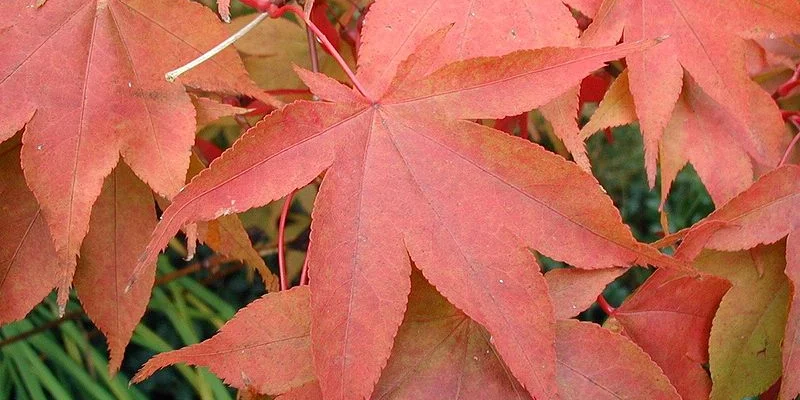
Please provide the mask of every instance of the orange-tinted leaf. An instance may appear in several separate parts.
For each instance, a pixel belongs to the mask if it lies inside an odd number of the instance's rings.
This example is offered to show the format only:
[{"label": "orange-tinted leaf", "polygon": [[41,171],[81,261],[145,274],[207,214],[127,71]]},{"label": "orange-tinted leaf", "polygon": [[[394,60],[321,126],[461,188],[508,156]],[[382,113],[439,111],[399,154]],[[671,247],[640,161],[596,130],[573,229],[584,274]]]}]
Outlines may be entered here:
[{"label": "orange-tinted leaf", "polygon": [[74,282],[80,300],[87,314],[108,340],[110,352],[109,370],[113,373],[118,370],[123,358],[125,348],[149,301],[154,278],[155,262],[150,265],[143,279],[139,281],[126,293],[125,289],[137,258],[145,246],[156,223],[154,199],[148,187],[137,178],[127,165],[121,162],[106,179],[101,194],[93,208],[90,228],[82,247]]},{"label": "orange-tinted leaf", "polygon": [[222,117],[246,113],[247,109],[226,104],[204,97],[200,97],[191,95],[191,98],[196,110],[196,119],[197,127],[201,128]]},{"label": "orange-tinted leaf", "polygon": [[[665,201],[674,180],[680,170],[688,163],[692,164],[706,187],[715,204],[722,205],[749,186],[753,181],[754,167],[749,155],[750,149],[766,146],[781,149],[784,135],[782,124],[775,129],[754,135],[751,130],[734,119],[716,102],[707,95],[688,74],[684,79],[682,91],[659,143],[659,149],[662,172],[661,187],[662,203]],[[628,87],[628,74],[626,69],[614,82],[590,121],[581,131],[582,136],[589,135],[601,129],[626,124],[636,120],[633,99]],[[770,100],[764,98],[756,87],[751,93],[752,107],[759,108],[758,114],[768,114]],[[723,170],[719,165],[727,165]]]},{"label": "orange-tinted leaf", "polygon": [[800,394],[800,373],[796,372],[800,363],[796,354],[800,345],[800,303],[796,288],[800,280],[800,263],[797,251],[800,234],[800,215],[796,211],[800,206],[800,165],[785,165],[763,176],[749,188],[709,216],[701,223],[689,231],[682,245],[695,249],[705,247],[711,249],[726,251],[736,251],[754,248],[758,245],[773,243],[786,237],[786,274],[794,286],[783,345],[783,374],[781,390],[781,398],[791,398]]},{"label": "orange-tinted leaf", "polygon": [[298,287],[290,290],[268,294],[250,304],[236,314],[232,320],[225,324],[215,336],[203,342],[177,350],[160,354],[149,360],[133,378],[134,382],[141,381],[160,369],[173,364],[182,362],[192,365],[205,366],[231,386],[242,389],[249,387],[266,394],[280,394],[314,380],[309,333],[309,291],[307,287]]},{"label": "orange-tinted leaf", "polygon": [[0,300],[0,325],[22,318],[57,285],[57,257],[48,229],[35,198],[26,185],[20,163],[20,142],[17,137],[0,145],[0,213],[2,224],[0,231]]},{"label": "orange-tinted leaf", "polygon": [[[683,90],[673,112],[672,117],[664,132],[660,148],[662,173],[661,186],[662,204],[664,204],[672,184],[678,173],[687,163],[691,163],[706,187],[715,205],[722,205],[739,193],[749,187],[753,180],[754,172],[743,140],[738,140],[737,134],[748,136],[733,120],[729,119],[719,105],[711,99],[687,76],[684,80]],[[719,165],[726,165],[724,169]]]},{"label": "orange-tinted leaf", "polygon": [[574,158],[576,163],[584,170],[591,173],[591,168],[584,144],[584,140],[580,137],[577,122],[577,113],[579,102],[578,94],[579,89],[577,87],[570,90],[541,107],[540,110],[545,118],[551,123],[553,130],[562,141],[567,149]]},{"label": "orange-tinted leaf", "polygon": [[636,117],[633,100],[629,88],[628,71],[625,70],[613,81],[605,95],[599,104],[598,108],[594,113],[590,121],[581,129],[580,136],[584,139],[596,132],[607,128],[611,128],[628,124],[632,122],[636,121]]},{"label": "orange-tinted leaf", "polygon": [[629,298],[617,310],[607,324],[619,330],[638,345],[659,365],[684,400],[707,400],[711,389],[711,382],[702,364],[708,361],[708,342],[713,318],[720,301],[730,287],[728,281],[710,276],[699,276],[679,273],[672,271],[658,270]]},{"label": "orange-tinted leaf", "polygon": [[404,320],[397,334],[391,356],[372,395],[372,399],[427,399],[431,398],[452,399],[530,399],[530,397],[508,370],[492,345],[493,339],[486,330],[452,305],[443,297],[415,270],[411,276],[412,288]]},{"label": "orange-tinted leaf", "polygon": [[[277,277],[270,271],[258,252],[254,249],[249,237],[239,217],[235,215],[223,215],[216,219],[205,222],[196,223],[196,239],[206,244],[216,252],[228,258],[241,261],[258,272],[268,292],[278,291],[279,283]],[[201,172],[205,167],[199,157],[193,154],[190,163],[187,180],[189,180]],[[187,242],[192,244],[196,241],[187,234]]]},{"label": "orange-tinted leaf", "polygon": [[277,397],[276,400],[321,400],[323,399],[320,387],[318,381],[313,381],[302,386],[294,389]]},{"label": "orange-tinted leaf", "polygon": [[[391,349],[407,300],[411,258],[440,292],[495,337],[495,345],[514,375],[534,396],[548,398],[556,393],[555,377],[554,320],[545,282],[525,245],[581,268],[597,269],[643,263],[685,269],[684,265],[634,240],[612,203],[589,174],[534,144],[458,118],[478,118],[528,110],[560,95],[604,62],[655,43],[650,42],[604,49],[550,49],[518,52],[505,57],[479,58],[452,64],[421,80],[403,80],[389,96],[373,103],[362,97],[342,103],[295,103],[267,117],[193,180],[167,209],[143,260],[152,260],[172,235],[185,224],[251,208],[282,197],[327,169],[314,207],[309,260],[312,295],[312,338],[315,367],[323,395],[333,398],[357,398],[369,396]],[[485,101],[511,84],[523,92],[513,100],[489,102]],[[327,93],[343,93],[334,81],[321,79]],[[560,80],[544,79],[544,71],[560,74]]]},{"label": "orange-tinted leaf", "polygon": [[[748,153],[760,162],[771,166],[776,165],[782,149],[770,137],[784,129],[775,103],[766,101],[767,93],[761,92],[759,96],[753,96],[753,91],[761,90],[748,77],[744,63],[744,34],[766,36],[800,31],[800,24],[794,16],[800,7],[794,0],[777,0],[767,5],[752,0],[700,2],[680,0],[669,2],[653,2],[637,0],[605,0],[601,5],[596,18],[583,35],[589,39],[584,42],[596,45],[617,43],[624,31],[623,43],[665,35],[671,36],[664,44],[627,57],[631,92],[644,137],[647,170],[650,183],[654,184],[659,141],[670,119],[681,90],[684,72],[688,72],[708,96],[719,104],[726,114],[727,118],[740,124],[759,145],[747,148]],[[714,18],[709,18],[709,9],[714,9]],[[761,143],[761,134],[767,138]]]},{"label": "orange-tinted leaf", "polygon": [[558,375],[560,394],[564,400],[600,399],[644,399],[663,400],[681,398],[662,371],[642,349],[625,337],[594,324],[572,320],[563,320],[558,322],[556,343],[558,358]]},{"label": "orange-tinted leaf", "polygon": [[[365,21],[358,61],[358,76],[365,84],[373,96],[382,95],[391,82],[399,65],[414,52],[422,41],[441,29],[453,24],[435,57],[428,60],[427,73],[451,62],[481,56],[500,56],[516,50],[538,48],[549,46],[568,46],[577,44],[578,31],[577,26],[568,9],[561,1],[504,0],[494,1],[482,0],[478,1],[454,0],[443,2],[413,1],[379,1],[370,6]],[[518,10],[519,12],[498,12],[498,10]]]},{"label": "orange-tinted leaf", "polygon": [[[104,177],[111,172],[121,154],[136,174],[160,195],[173,196],[182,185],[194,132],[194,111],[189,97],[180,85],[166,83],[164,73],[200,55],[227,35],[212,12],[199,4],[187,1],[113,0],[102,1],[68,0],[47,3],[41,7],[30,7],[30,0],[13,0],[3,5],[8,22],[0,36],[0,113],[3,117],[1,141],[26,124],[21,155],[26,180],[42,208],[42,214],[49,225],[60,261],[59,298],[61,305],[65,303],[80,246],[88,229],[91,206],[100,194]],[[227,51],[185,75],[182,80],[185,84],[207,90],[245,93],[264,98],[249,80],[235,52]]]},{"label": "orange-tinted leaf", "polygon": [[[711,235],[703,234],[706,248],[724,251],[735,251],[753,248],[759,244],[773,243],[788,235],[800,227],[800,215],[796,211],[800,206],[800,165],[786,165],[763,176],[748,189],[703,220],[704,223],[719,222],[720,226]],[[698,226],[689,232],[684,242],[692,242],[703,233]]]},{"label": "orange-tinted leaf", "polygon": [[591,306],[607,285],[625,272],[626,268],[612,268],[593,270],[585,270],[574,268],[558,269],[547,272],[544,276],[547,282],[556,318],[561,319],[568,319],[576,316]]}]

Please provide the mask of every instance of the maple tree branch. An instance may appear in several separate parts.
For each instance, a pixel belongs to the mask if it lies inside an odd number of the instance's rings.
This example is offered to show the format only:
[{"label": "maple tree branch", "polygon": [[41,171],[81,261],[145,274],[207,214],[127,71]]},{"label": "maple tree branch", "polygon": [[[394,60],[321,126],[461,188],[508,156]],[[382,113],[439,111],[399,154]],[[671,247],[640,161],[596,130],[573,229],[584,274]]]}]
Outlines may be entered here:
[{"label": "maple tree branch", "polygon": [[252,21],[228,38],[210,50],[184,65],[174,70],[167,72],[165,75],[166,80],[173,83],[179,76],[198,66],[223,50],[238,40],[254,28],[265,19],[270,16],[267,14],[260,14]]},{"label": "maple tree branch", "polygon": [[[227,260],[217,254],[207,259],[195,261],[185,267],[160,276],[155,281],[154,286],[161,286],[204,269],[212,269]],[[62,317],[45,323],[32,329],[10,337],[0,341],[0,348],[26,339],[37,334],[53,329],[68,321],[76,320],[85,315],[83,311],[72,311],[67,313]],[[245,267],[245,263],[238,263],[232,267],[201,280],[200,283],[204,285],[208,285],[221,278],[238,271]]]},{"label": "maple tree branch", "polygon": [[296,189],[286,196],[281,212],[279,221],[278,240],[278,257],[279,269],[280,289],[281,291],[289,289],[288,288],[285,254],[285,232],[286,222],[291,204],[297,189]]},{"label": "maple tree branch", "polygon": [[610,304],[602,294],[600,294],[597,298],[597,302],[601,309],[609,316],[613,316],[614,313],[616,309],[612,306]]},{"label": "maple tree branch", "polygon": [[26,339],[39,333],[45,332],[58,326],[67,321],[79,319],[84,314],[78,311],[74,311],[65,314],[58,319],[50,321],[35,328],[10,337],[0,341],[0,348],[1,348]]}]

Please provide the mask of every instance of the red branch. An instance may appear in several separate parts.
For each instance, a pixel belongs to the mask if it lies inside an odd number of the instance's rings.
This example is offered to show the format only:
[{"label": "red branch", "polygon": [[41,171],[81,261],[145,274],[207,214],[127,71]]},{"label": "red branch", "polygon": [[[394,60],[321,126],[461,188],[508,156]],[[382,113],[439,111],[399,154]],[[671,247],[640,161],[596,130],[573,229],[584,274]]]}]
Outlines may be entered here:
[{"label": "red branch", "polygon": [[614,312],[616,311],[616,308],[615,308],[609,304],[605,297],[601,294],[597,297],[597,302],[600,308],[609,316],[613,316]]}]

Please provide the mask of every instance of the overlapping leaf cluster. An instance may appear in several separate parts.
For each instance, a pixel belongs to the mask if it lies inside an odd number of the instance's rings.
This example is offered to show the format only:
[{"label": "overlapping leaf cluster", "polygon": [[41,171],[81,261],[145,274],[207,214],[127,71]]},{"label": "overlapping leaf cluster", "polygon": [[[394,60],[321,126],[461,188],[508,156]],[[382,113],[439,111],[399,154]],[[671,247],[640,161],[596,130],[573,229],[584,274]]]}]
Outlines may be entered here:
[{"label": "overlapping leaf cluster", "polygon": [[[0,322],[19,318],[55,286],[64,300],[73,276],[84,307],[108,337],[117,366],[130,333],[146,304],[156,255],[179,230],[212,220],[218,232],[240,233],[242,227],[224,218],[281,198],[323,176],[314,207],[308,261],[310,285],[268,294],[249,305],[207,342],[154,357],[135,379],[177,362],[206,366],[233,386],[283,398],[557,398],[726,399],[761,394],[781,378],[780,396],[788,399],[800,393],[800,307],[793,287],[800,277],[800,168],[779,164],[791,137],[771,96],[749,78],[745,57],[751,39],[800,33],[799,4],[791,0],[714,2],[626,0],[572,1],[573,10],[560,1],[375,1],[366,13],[357,52],[358,91],[326,75],[295,68],[298,78],[320,101],[297,101],[284,106],[254,86],[235,54],[227,51],[180,79],[191,90],[245,94],[277,107],[201,173],[188,168],[195,130],[194,107],[184,87],[162,81],[164,72],[200,54],[223,35],[209,11],[185,1],[54,1],[33,9],[24,0],[12,2],[12,19],[0,28],[0,122],[3,217],[13,223],[0,234]],[[597,129],[640,121],[651,185],[660,159],[662,198],[685,163],[694,165],[719,209],[679,237],[683,240],[674,258],[635,240],[592,173],[582,140]],[[660,268],[602,327],[573,320],[608,284],[633,265]],[[526,113],[539,108],[576,162],[479,123]],[[591,121],[581,130],[577,124],[580,80],[620,57],[628,66],[614,81]],[[575,267],[542,274],[532,250]],[[156,228],[152,191],[172,201]],[[253,69],[266,65],[255,41],[243,44]],[[574,16],[579,11],[595,20],[582,32]],[[24,282],[23,262],[37,268],[36,280]],[[132,293],[123,291],[142,250]],[[113,287],[112,310],[103,305],[106,287]],[[225,114],[208,104],[202,114]],[[194,179],[182,189],[187,170]]]}]

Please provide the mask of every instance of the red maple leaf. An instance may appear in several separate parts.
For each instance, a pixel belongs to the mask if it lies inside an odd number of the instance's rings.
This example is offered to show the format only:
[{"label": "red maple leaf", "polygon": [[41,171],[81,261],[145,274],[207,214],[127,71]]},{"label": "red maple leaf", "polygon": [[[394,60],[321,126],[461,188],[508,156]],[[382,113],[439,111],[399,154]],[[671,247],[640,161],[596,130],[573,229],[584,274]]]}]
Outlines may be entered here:
[{"label": "red maple leaf", "polygon": [[694,258],[704,248],[729,252],[750,249],[763,244],[772,244],[786,237],[785,252],[785,272],[795,289],[793,293],[783,341],[783,374],[780,398],[792,398],[800,394],[800,355],[800,299],[796,289],[800,279],[800,192],[800,167],[796,165],[785,165],[763,176],[749,188],[690,229],[681,245],[683,258],[688,259]]},{"label": "red maple leaf", "polygon": [[711,389],[711,382],[702,364],[708,361],[708,342],[713,317],[722,297],[731,286],[727,281],[711,276],[698,277],[695,273],[690,275],[678,272],[662,270],[655,273],[629,298],[618,308],[612,314],[606,325],[628,337],[648,353],[669,378],[682,398],[689,400],[707,399]]},{"label": "red maple leaf", "polygon": [[[370,398],[375,399],[443,398],[531,399],[522,388],[495,349],[493,336],[450,303],[414,268],[411,277],[411,290],[405,315],[394,342],[392,353]],[[149,361],[133,379],[139,381],[168,365],[181,362],[208,367],[234,387],[270,394],[280,394],[279,399],[323,399],[319,383],[313,375],[309,319],[309,291],[305,286],[282,292],[269,294],[245,307],[211,339],[186,348],[158,355]],[[678,393],[658,367],[641,349],[624,337],[590,323],[564,320],[557,322],[556,332],[557,382],[561,396],[566,399],[625,398],[678,399]],[[270,324],[258,323],[269,316],[276,316]]]},{"label": "red maple leaf", "polygon": [[[650,183],[654,184],[660,142],[675,140],[661,136],[673,119],[687,118],[679,100],[687,73],[710,99],[728,124],[735,127],[727,133],[739,148],[726,156],[733,157],[744,152],[766,167],[775,167],[780,159],[785,132],[778,109],[767,93],[750,80],[745,67],[745,39],[749,37],[777,36],[800,32],[797,16],[800,6],[795,0],[780,0],[767,3],[747,0],[700,2],[690,0],[658,1],[628,0],[605,0],[601,4],[593,22],[582,36],[583,43],[589,45],[610,45],[619,41],[628,42],[667,34],[672,38],[663,45],[626,57],[631,100],[644,137],[646,166]],[[590,134],[609,125],[598,121],[583,133]],[[720,123],[718,117],[704,123],[711,125]],[[708,116],[700,113],[688,117],[702,119]],[[692,135],[694,130],[689,126],[685,134]],[[738,173],[728,185],[738,182]],[[706,150],[718,153],[729,149]],[[694,150],[684,150],[683,158]]]},{"label": "red maple leaf", "polygon": [[[182,225],[249,209],[280,198],[326,171],[314,209],[309,261],[312,284],[312,339],[315,369],[323,394],[331,398],[369,396],[391,349],[410,292],[410,256],[440,292],[493,335],[498,350],[513,373],[535,397],[555,397],[555,325],[544,281],[527,246],[580,268],[595,269],[643,263],[679,268],[683,265],[634,240],[614,207],[590,175],[538,146],[465,120],[514,115],[548,103],[606,62],[654,43],[645,42],[613,48],[588,49],[570,48],[518,51],[502,57],[484,57],[450,64],[426,76],[447,30],[435,33],[390,76],[370,69],[384,69],[384,63],[363,66],[359,76],[373,76],[356,92],[322,75],[297,70],[311,90],[327,103],[296,102],[264,119],[187,186],[167,209],[142,262],[147,264]],[[370,38],[367,20],[362,58],[370,59],[367,42]],[[497,96],[514,90],[516,96]]]},{"label": "red maple leaf", "polygon": [[[194,136],[195,119],[191,99],[182,86],[164,82],[164,72],[202,53],[226,37],[226,31],[207,8],[189,1],[102,0],[98,1],[70,0],[43,3],[42,7],[30,7],[30,0],[14,0],[2,6],[6,12],[0,37],[0,140],[7,139],[24,126],[21,162],[26,180],[41,208],[41,213],[52,235],[59,261],[59,303],[65,305],[81,244],[88,230],[92,206],[102,191],[104,179],[118,163],[121,155],[137,176],[161,196],[171,197],[183,186]],[[203,90],[245,93],[271,101],[252,84],[235,52],[228,51],[186,75],[184,83]]]}]

